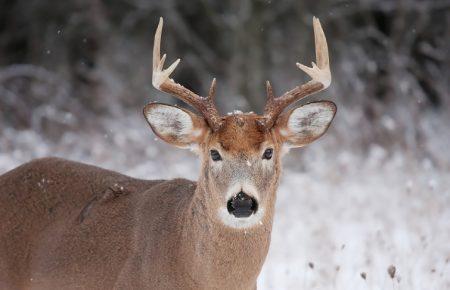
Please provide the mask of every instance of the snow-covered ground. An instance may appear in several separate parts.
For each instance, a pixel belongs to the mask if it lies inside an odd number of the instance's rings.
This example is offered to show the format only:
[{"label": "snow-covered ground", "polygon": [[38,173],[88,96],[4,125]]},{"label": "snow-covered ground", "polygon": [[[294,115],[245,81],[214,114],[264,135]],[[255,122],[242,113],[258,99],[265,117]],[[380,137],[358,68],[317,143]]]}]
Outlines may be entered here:
[{"label": "snow-covered ground", "polygon": [[[437,290],[450,289],[450,171],[436,168],[428,159],[419,160],[409,157],[402,151],[390,152],[378,146],[371,146],[366,156],[355,155],[351,149],[335,146],[332,153],[325,139],[305,149],[291,151],[285,167],[278,195],[277,208],[270,251],[265,265],[259,279],[259,289],[402,289],[407,290],[418,289]],[[116,170],[135,177],[151,179],[181,177],[195,179],[199,168],[197,158],[190,152],[176,149],[155,139],[142,118],[132,116],[118,120],[102,120],[104,131],[76,132],[69,131],[51,142],[32,130],[21,131],[6,129],[0,133],[0,174],[36,157],[55,156],[81,161]],[[393,280],[388,273],[388,269],[392,264],[396,270]],[[301,159],[307,165],[298,165]],[[303,154],[307,154],[306,158],[297,158]]]}]

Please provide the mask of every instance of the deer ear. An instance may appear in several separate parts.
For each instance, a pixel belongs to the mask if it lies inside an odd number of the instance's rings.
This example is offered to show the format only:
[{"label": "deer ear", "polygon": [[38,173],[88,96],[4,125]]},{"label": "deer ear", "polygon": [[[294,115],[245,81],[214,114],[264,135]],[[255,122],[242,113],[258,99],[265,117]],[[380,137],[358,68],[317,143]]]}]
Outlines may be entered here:
[{"label": "deer ear", "polygon": [[326,132],[334,117],[337,109],[335,103],[328,101],[322,101],[318,102],[313,102],[293,109],[285,113],[278,118],[275,128],[285,144],[289,147],[302,147],[314,141],[320,137]]},{"label": "deer ear", "polygon": [[187,148],[202,141],[202,139],[208,128],[203,118],[187,110],[169,105],[157,103],[152,103],[144,106],[144,115],[151,128],[156,135],[167,143],[183,148]]}]

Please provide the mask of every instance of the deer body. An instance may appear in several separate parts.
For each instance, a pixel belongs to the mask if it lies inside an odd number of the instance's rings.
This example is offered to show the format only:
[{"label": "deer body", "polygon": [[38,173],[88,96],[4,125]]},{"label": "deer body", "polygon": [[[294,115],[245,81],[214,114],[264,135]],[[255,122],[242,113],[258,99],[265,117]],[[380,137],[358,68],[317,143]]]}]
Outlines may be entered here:
[{"label": "deer body", "polygon": [[200,114],[173,106],[155,103],[148,104],[144,109],[144,115],[154,133],[163,140],[178,147],[190,148],[201,157],[201,170],[197,183],[183,179],[146,181],[135,179],[100,168],[55,158],[36,160],[0,176],[0,289],[7,289],[218,289],[253,290],[268,251],[277,190],[281,169],[281,158],[290,148],[305,146],[323,135],[334,117],[337,108],[332,102],[324,101],[310,103],[284,112],[289,105],[330,85],[331,80],[326,39],[318,19],[313,20],[317,62],[311,68],[296,64],[313,79],[275,98],[271,85],[267,83],[268,100],[263,115],[237,112],[221,117],[214,105],[215,79],[212,84],[208,97],[201,97],[169,78],[180,60],[163,70],[166,55],[160,56],[160,46],[162,27],[162,18],[155,34],[152,82],[155,88],[173,95],[197,109]]},{"label": "deer body", "polygon": [[[257,277],[264,261],[269,245],[271,224],[250,230],[244,235],[217,222],[215,218],[210,216],[208,205],[203,198],[206,194],[194,182],[183,179],[152,181],[139,180],[96,167],[55,158],[47,158],[31,162],[0,176],[1,225],[0,238],[0,289],[254,289]],[[69,186],[61,180],[73,179]],[[20,228],[17,223],[16,218],[20,218]]]}]

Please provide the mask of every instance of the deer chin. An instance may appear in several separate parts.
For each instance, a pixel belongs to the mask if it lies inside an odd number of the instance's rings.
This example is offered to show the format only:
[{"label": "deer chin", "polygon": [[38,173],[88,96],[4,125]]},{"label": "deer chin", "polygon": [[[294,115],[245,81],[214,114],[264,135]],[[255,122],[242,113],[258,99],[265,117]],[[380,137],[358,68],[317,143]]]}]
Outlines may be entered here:
[{"label": "deer chin", "polygon": [[262,221],[264,214],[264,208],[259,206],[258,210],[247,217],[237,217],[230,213],[226,206],[219,208],[218,213],[218,217],[221,222],[226,226],[236,229],[243,229],[250,228],[263,225]]}]

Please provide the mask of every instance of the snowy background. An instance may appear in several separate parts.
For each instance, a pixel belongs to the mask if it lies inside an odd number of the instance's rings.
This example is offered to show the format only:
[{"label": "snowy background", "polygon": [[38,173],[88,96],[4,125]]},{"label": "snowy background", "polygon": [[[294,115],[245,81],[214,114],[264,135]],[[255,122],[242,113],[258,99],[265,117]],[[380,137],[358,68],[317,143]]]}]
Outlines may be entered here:
[{"label": "snowy background", "polygon": [[[317,98],[334,100],[338,106],[338,114],[327,135],[307,148],[292,150],[284,161],[284,171],[279,191],[271,248],[259,281],[259,289],[450,289],[450,1],[302,1],[237,1],[228,4],[215,1],[142,1],[137,0],[93,1],[71,0],[61,4],[45,1],[0,1],[0,174],[36,157],[57,156],[97,165],[136,177],[149,179],[183,177],[196,179],[200,163],[191,152],[177,149],[156,140],[142,116],[142,106],[153,99],[173,104],[175,98],[156,92],[150,84],[151,49],[153,34],[159,16],[165,16],[163,47],[170,59],[183,58],[174,78],[202,94],[206,91],[213,76],[218,78],[218,102],[223,113],[235,109],[260,111],[264,103],[264,81],[270,78],[278,95],[307,78],[293,66],[296,61],[308,64],[312,60],[313,50],[311,19],[314,14],[321,19],[329,44],[334,78],[331,88]],[[396,267],[392,277],[387,273],[390,266]]]}]

